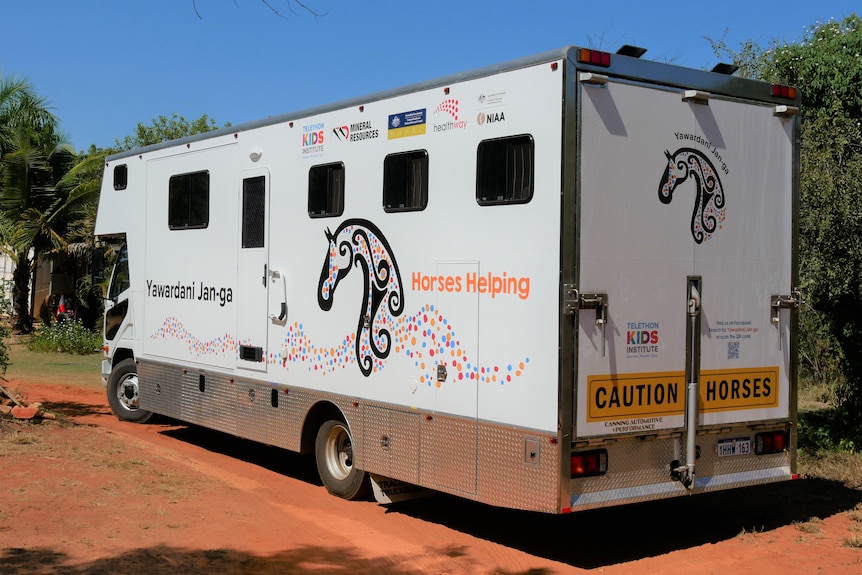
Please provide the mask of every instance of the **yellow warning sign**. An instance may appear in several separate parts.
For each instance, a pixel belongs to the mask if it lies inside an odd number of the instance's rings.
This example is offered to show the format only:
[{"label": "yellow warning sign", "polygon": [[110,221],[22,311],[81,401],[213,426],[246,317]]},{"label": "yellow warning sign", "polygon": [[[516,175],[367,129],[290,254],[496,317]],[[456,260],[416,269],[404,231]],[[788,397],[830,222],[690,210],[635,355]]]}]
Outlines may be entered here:
[{"label": "yellow warning sign", "polygon": [[662,373],[624,374],[596,376],[588,376],[587,385],[588,400],[587,421],[591,421],[677,415],[683,413],[686,389],[685,373]]},{"label": "yellow warning sign", "polygon": [[779,407],[779,367],[765,367],[755,368],[702,371],[699,385],[699,408],[701,412],[714,412]]},{"label": "yellow warning sign", "polygon": [[[597,375],[587,376],[587,422],[593,422],[624,419],[683,415],[687,386],[684,372],[657,372],[651,373]],[[779,367],[773,367],[721,370],[706,370],[701,372],[698,405],[700,412],[710,413],[714,412],[779,407]]]}]

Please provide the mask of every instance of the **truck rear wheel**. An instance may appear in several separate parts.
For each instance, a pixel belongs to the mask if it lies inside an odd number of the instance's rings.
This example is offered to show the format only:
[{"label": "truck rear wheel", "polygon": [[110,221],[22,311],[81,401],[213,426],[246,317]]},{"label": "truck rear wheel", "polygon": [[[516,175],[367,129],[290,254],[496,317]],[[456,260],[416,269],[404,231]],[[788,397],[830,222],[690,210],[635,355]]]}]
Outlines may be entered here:
[{"label": "truck rear wheel", "polygon": [[370,491],[369,475],[364,471],[357,469],[354,464],[353,441],[350,431],[345,423],[339,420],[328,420],[322,424],[317,433],[315,444],[315,455],[317,467],[322,483],[331,494],[350,500],[356,500],[366,497]]},{"label": "truck rear wheel", "polygon": [[112,410],[119,419],[139,423],[144,423],[152,416],[152,412],[140,409],[139,404],[139,385],[136,365],[134,359],[128,358],[121,361],[113,367],[107,385],[107,397]]}]

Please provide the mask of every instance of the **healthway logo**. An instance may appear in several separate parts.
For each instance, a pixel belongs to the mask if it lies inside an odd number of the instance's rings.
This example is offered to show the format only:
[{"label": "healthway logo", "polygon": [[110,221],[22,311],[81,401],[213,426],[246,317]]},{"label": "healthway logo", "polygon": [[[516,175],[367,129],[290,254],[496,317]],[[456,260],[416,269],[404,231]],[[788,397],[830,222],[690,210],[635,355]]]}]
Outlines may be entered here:
[{"label": "healthway logo", "polygon": [[448,115],[450,119],[448,119],[442,123],[435,123],[433,126],[433,132],[437,133],[450,131],[460,129],[465,129],[467,124],[466,120],[460,119],[459,114],[460,105],[458,99],[446,99],[437,106],[434,110],[434,114],[443,114]]}]

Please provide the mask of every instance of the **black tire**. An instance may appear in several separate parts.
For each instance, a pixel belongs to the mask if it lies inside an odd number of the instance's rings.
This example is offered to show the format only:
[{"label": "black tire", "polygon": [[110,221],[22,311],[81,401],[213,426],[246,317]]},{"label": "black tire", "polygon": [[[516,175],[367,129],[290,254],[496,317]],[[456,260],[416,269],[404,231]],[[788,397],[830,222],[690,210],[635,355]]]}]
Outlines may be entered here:
[{"label": "black tire", "polygon": [[329,493],[348,500],[355,500],[367,498],[370,491],[370,480],[367,473],[355,467],[353,460],[353,439],[347,424],[339,420],[328,420],[323,423],[318,431],[315,442],[315,458],[320,478]]},{"label": "black tire", "polygon": [[143,423],[150,419],[153,413],[139,408],[139,388],[137,371],[135,362],[131,357],[121,361],[113,367],[107,385],[107,396],[110,407],[117,417],[121,420],[139,423]]}]

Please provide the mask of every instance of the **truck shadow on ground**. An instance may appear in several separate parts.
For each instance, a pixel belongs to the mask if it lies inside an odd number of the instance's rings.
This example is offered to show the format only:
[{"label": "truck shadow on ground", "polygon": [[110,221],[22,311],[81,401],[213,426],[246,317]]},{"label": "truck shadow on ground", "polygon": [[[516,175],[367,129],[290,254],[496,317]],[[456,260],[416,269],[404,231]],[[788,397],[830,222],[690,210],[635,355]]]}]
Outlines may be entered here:
[{"label": "truck shadow on ground", "polygon": [[[439,493],[430,498],[404,502],[389,506],[389,513],[401,513],[550,560],[588,569],[637,560],[734,538],[743,533],[764,532],[817,517],[822,519],[849,510],[862,501],[862,491],[846,487],[841,482],[821,479],[801,479],[796,481],[580,512],[566,515],[551,515],[502,509]],[[164,433],[176,439],[262,467],[286,476],[321,486],[312,457],[300,455],[194,426],[181,425]]]},{"label": "truck shadow on ground", "polygon": [[405,513],[423,520],[443,524],[457,530],[538,556],[582,568],[589,569],[638,560],[731,539],[744,533],[765,532],[796,523],[806,522],[814,517],[822,519],[851,509],[862,500],[862,492],[843,486],[840,482],[817,479],[802,479],[797,481],[708,494],[551,516],[495,508],[438,494],[431,500],[406,502],[392,508],[393,512]]}]

